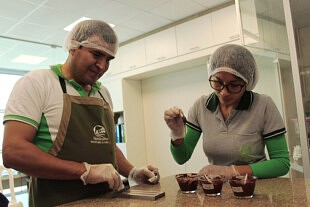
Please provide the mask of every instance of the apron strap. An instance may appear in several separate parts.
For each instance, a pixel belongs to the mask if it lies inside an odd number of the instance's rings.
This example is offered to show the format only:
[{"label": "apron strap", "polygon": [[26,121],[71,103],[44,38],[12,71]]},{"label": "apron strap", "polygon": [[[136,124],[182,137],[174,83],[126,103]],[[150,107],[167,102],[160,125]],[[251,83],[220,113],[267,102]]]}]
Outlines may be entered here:
[{"label": "apron strap", "polygon": [[100,91],[99,89],[98,91],[99,95],[101,96],[103,100],[104,100],[108,103]]},{"label": "apron strap", "polygon": [[[59,78],[60,83],[63,93],[67,93],[65,82],[65,81],[62,77],[58,76]],[[108,103],[100,91],[99,89],[98,92],[100,96],[101,96],[104,101]]]},{"label": "apron strap", "polygon": [[58,76],[59,78],[60,83],[63,93],[67,93],[66,88],[65,81],[62,77]]}]

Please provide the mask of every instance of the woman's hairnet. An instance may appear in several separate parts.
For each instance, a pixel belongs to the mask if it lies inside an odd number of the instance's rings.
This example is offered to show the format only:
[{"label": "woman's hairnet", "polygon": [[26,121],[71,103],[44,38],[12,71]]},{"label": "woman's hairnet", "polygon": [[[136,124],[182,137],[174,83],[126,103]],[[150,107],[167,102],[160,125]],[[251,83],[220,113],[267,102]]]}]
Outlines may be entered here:
[{"label": "woman's hairnet", "polygon": [[258,71],[256,63],[254,58],[251,52],[243,46],[231,44],[227,44],[219,48],[215,51],[211,57],[209,64],[209,77],[219,72],[228,72],[242,79],[246,82],[246,90],[253,90],[258,80]]},{"label": "woman's hairnet", "polygon": [[118,39],[116,34],[109,24],[105,23],[104,21],[98,20],[86,20],[79,23],[72,29],[67,38],[65,43],[65,47],[68,51],[71,49],[77,48],[81,46],[89,48],[92,48],[100,50],[114,57],[117,51],[118,47]]}]

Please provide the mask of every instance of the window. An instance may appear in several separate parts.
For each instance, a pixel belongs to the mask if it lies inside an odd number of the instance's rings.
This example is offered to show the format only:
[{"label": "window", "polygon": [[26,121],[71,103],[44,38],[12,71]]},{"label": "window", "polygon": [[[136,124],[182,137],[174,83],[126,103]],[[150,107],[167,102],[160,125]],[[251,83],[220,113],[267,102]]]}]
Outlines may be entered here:
[{"label": "window", "polygon": [[0,95],[1,95],[0,104],[0,119],[1,123],[0,128],[0,144],[1,142],[0,151],[0,165],[3,165],[2,156],[2,152],[3,134],[4,130],[3,121],[4,112],[6,105],[7,101],[12,90],[16,82],[22,75],[8,74],[0,74],[0,86],[1,90]]},{"label": "window", "polygon": [[[14,86],[18,79],[22,77],[25,72],[18,72],[15,74],[7,74],[0,70],[0,86],[1,90],[0,95],[1,95],[0,104],[0,122],[1,120],[0,129],[0,165],[3,165],[2,155],[2,151],[3,135],[4,131],[3,118],[6,105],[7,101]],[[27,188],[27,180],[25,179],[25,175],[21,173],[14,170],[13,169],[14,183],[15,189],[15,193],[22,193],[26,192]],[[9,189],[7,189],[9,185],[8,175],[7,171],[2,171],[4,172],[0,175],[2,178],[2,182],[4,190],[3,192],[7,197],[9,194]]]}]

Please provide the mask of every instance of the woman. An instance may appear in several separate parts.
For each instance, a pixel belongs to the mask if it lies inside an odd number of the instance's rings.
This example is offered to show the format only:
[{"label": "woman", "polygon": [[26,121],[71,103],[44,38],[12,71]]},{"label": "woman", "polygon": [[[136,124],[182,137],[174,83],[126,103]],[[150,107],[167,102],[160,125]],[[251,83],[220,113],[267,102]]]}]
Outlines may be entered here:
[{"label": "woman", "polygon": [[[196,100],[189,110],[187,121],[185,118],[181,109],[174,107],[165,111],[164,118],[171,131],[171,152],[176,162],[182,164],[189,160],[202,133],[203,144],[203,148],[210,164],[202,168],[199,173],[202,174],[222,174],[229,178],[235,175],[242,174],[249,174],[257,176],[259,178],[268,178],[281,176],[287,174],[290,166],[288,149],[284,134],[286,132],[282,117],[271,98],[266,95],[256,93],[252,91],[257,83],[258,77],[258,72],[254,57],[245,47],[238,45],[228,44],[217,49],[211,57],[209,69],[209,81],[210,85],[215,91],[211,94],[202,96]],[[267,148],[270,159],[268,161],[265,154],[265,145]]]}]

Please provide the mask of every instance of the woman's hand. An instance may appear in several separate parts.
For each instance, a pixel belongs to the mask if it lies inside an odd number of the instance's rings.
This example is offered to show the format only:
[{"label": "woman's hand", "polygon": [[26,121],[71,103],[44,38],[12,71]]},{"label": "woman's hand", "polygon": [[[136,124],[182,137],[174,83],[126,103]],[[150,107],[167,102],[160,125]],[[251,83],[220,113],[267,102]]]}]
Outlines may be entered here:
[{"label": "woman's hand", "polygon": [[182,110],[179,108],[175,106],[175,107],[169,109],[164,112],[164,119],[168,127],[170,128],[171,132],[171,137],[174,142],[177,139],[184,138],[185,134],[185,130],[184,123],[185,118]]},{"label": "woman's hand", "polygon": [[200,170],[199,175],[224,175],[226,179],[228,179],[234,176],[239,175],[239,173],[232,164],[232,166],[227,166],[211,165],[207,165]]}]

